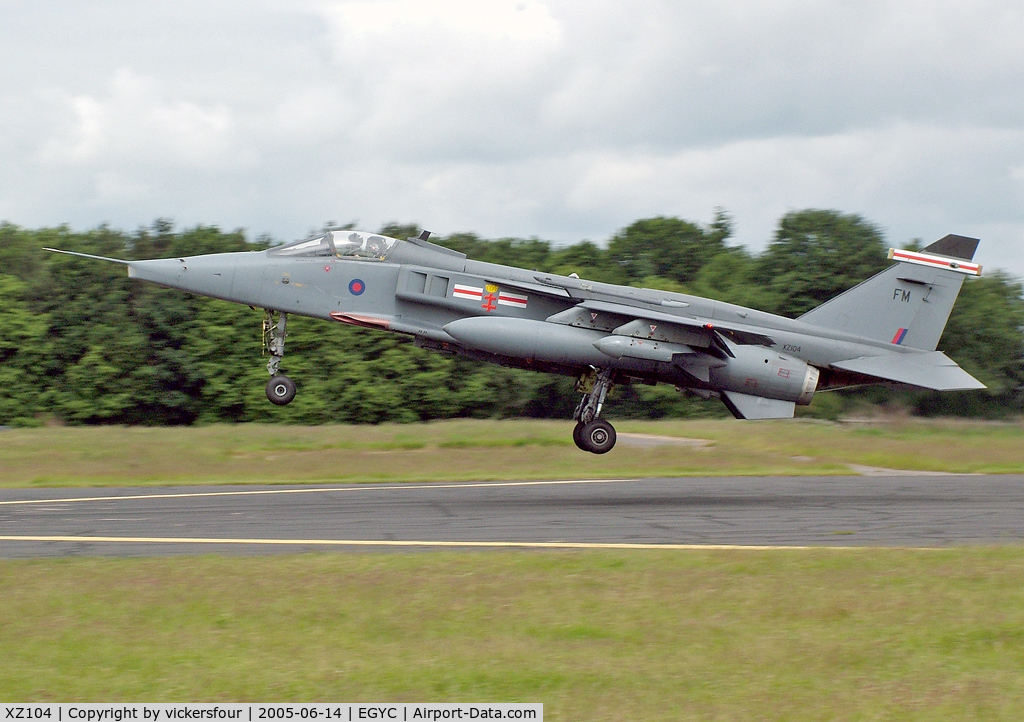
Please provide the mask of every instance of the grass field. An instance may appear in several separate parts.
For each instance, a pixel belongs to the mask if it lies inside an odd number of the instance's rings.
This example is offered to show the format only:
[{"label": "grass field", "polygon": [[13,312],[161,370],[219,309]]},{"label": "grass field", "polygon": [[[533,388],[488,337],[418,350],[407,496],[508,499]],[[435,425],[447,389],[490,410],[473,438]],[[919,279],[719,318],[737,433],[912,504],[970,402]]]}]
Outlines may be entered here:
[{"label": "grass field", "polygon": [[888,468],[950,472],[1024,473],[1024,425],[960,421],[904,421],[882,424],[841,424],[804,420],[777,422],[740,422],[729,420],[618,422],[619,431],[703,440],[704,445],[629,446],[624,438],[611,453],[599,457],[578,451],[571,441],[571,422],[462,420],[408,425],[302,427],[252,424],[181,428],[67,427],[6,430],[0,433],[0,485],[7,487],[164,484],[404,481],[614,477],[673,475],[850,474],[850,464]]},{"label": "grass field", "polygon": [[340,554],[242,558],[32,560],[0,562],[0,699],[11,701],[541,701],[548,720],[807,719],[1020,719],[1024,694],[1024,549],[973,549],[935,551],[871,550],[660,552]]},{"label": "grass field", "polygon": [[[0,701],[543,701],[548,720],[811,719],[1020,719],[1024,699],[1024,547],[929,550],[625,551],[354,552],[302,555],[0,561]],[[619,431],[704,440],[699,444],[635,447],[623,444],[602,458],[572,447],[569,422],[456,421],[406,426],[350,427],[213,426],[197,428],[48,428],[0,431],[0,486],[327,482],[684,475],[849,473],[849,465],[957,472],[1024,472],[1024,425],[946,421],[851,425],[801,421],[757,423],[726,421],[620,422]]]}]

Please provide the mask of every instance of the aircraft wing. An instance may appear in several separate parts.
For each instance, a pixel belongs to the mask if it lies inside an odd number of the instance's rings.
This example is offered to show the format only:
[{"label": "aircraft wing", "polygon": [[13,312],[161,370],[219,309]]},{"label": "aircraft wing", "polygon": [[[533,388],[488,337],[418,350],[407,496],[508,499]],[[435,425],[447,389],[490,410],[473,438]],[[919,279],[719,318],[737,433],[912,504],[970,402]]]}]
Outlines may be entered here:
[{"label": "aircraft wing", "polygon": [[[601,294],[623,299],[624,303],[591,299],[581,300],[574,309],[564,312],[565,317],[571,317],[571,313],[580,309],[593,312],[601,312],[634,319],[672,325],[708,339],[724,337],[737,344],[775,346],[775,340],[761,332],[765,329],[744,326],[729,322],[725,323],[692,315],[684,315],[648,309],[633,304],[646,304],[659,305],[671,309],[685,309],[690,305],[682,301],[668,298],[662,293],[640,288],[626,287],[609,287],[605,284],[599,284]],[[581,279],[538,275],[534,277],[542,286],[566,291],[568,296],[573,297],[572,291],[582,291],[589,294],[595,290],[595,284]],[[559,317],[550,317],[549,322],[563,322]]]},{"label": "aircraft wing", "polygon": [[940,391],[982,389],[987,387],[958,366],[954,361],[938,351],[930,352],[895,354],[880,356],[861,357],[833,363],[832,367],[882,379]]},{"label": "aircraft wing", "polygon": [[717,333],[738,344],[773,346],[777,344],[771,337],[738,324],[723,323],[694,316],[684,316],[636,307],[631,305],[591,300],[578,304],[576,308],[581,308],[593,311],[609,313],[643,320],[669,324],[684,328],[690,331],[710,336]]}]

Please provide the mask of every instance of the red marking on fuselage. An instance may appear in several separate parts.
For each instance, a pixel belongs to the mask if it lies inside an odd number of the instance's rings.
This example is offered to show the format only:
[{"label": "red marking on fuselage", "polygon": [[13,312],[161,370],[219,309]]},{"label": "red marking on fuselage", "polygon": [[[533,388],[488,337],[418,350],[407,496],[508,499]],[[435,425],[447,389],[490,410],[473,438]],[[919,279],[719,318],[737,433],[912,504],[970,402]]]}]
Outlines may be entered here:
[{"label": "red marking on fuselage", "polygon": [[385,318],[361,314],[347,313],[336,311],[329,314],[331,319],[347,324],[367,328],[389,329],[390,325],[390,320]]},{"label": "red marking on fuselage", "polygon": [[480,306],[489,312],[493,311],[496,307],[496,302],[497,298],[492,292],[483,297],[486,303]]}]

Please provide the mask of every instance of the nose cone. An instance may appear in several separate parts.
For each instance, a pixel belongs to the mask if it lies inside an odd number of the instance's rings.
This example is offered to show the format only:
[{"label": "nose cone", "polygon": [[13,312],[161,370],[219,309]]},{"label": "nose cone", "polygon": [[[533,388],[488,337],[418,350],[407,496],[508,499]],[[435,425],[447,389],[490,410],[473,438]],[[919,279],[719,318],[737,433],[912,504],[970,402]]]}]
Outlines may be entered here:
[{"label": "nose cone", "polygon": [[128,273],[129,277],[183,290],[192,290],[185,287],[184,276],[188,269],[186,259],[155,259],[151,260],[135,261],[129,263]]},{"label": "nose cone", "polygon": [[162,259],[134,261],[129,264],[128,272],[130,277],[189,292],[241,303],[258,304],[262,283],[263,253],[255,252],[213,254],[172,259]]}]

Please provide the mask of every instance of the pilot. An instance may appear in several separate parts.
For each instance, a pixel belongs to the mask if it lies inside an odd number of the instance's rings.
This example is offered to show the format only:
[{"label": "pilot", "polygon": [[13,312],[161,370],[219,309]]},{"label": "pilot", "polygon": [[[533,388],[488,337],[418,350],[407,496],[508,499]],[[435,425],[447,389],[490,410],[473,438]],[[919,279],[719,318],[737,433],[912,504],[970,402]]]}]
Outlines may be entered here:
[{"label": "pilot", "polygon": [[338,238],[339,234],[335,236],[336,255],[340,257],[352,255],[360,249],[363,242],[363,237],[358,233],[354,232],[349,234],[347,238],[342,240]]}]

